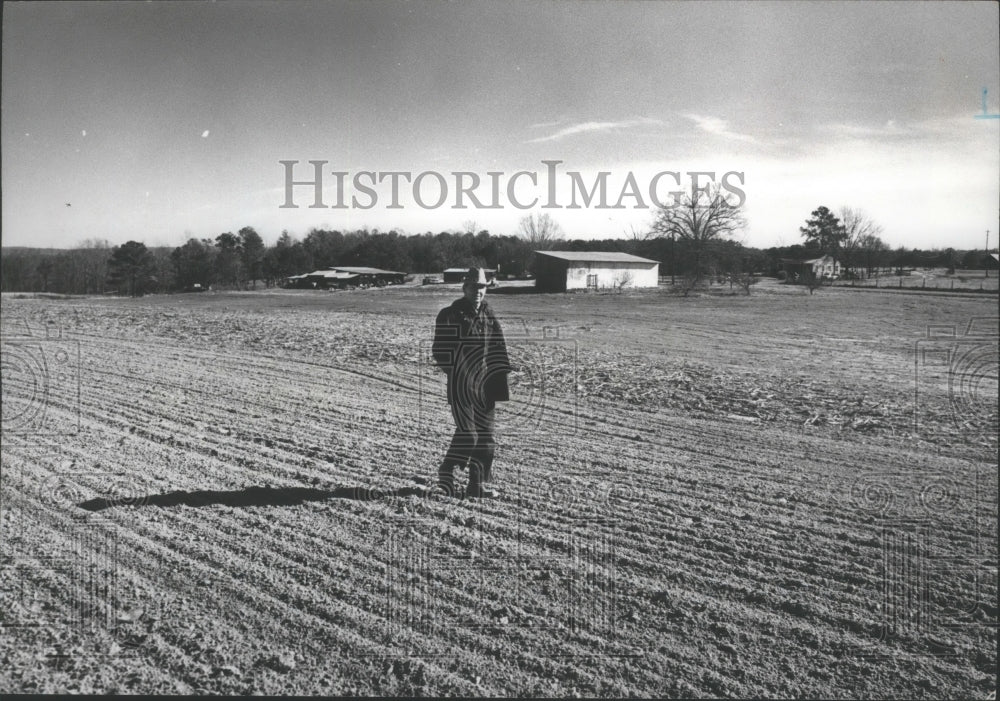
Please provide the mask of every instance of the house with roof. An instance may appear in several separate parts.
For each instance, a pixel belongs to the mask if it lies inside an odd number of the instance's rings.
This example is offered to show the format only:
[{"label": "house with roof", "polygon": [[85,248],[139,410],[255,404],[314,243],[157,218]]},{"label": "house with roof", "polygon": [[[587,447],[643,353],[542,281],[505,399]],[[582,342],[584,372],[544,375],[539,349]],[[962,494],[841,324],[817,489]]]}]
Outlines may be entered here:
[{"label": "house with roof", "polygon": [[802,281],[813,275],[820,279],[836,279],[840,277],[842,271],[840,263],[833,256],[825,255],[818,258],[806,259],[780,258],[778,267],[779,273],[783,271],[787,280],[792,281]]},{"label": "house with roof", "polygon": [[609,289],[657,287],[659,279],[659,262],[622,252],[576,251],[561,251],[545,250],[535,252],[534,272],[536,289],[543,291],[561,292],[577,289]]}]

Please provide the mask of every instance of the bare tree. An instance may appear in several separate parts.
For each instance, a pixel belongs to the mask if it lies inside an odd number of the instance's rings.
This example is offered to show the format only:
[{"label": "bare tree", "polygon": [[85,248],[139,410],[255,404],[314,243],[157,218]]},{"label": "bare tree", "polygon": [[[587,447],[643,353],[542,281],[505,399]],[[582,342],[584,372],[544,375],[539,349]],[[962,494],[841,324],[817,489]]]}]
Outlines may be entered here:
[{"label": "bare tree", "polygon": [[520,220],[517,234],[526,240],[536,249],[551,249],[556,241],[563,240],[564,234],[559,224],[551,218],[549,213],[538,215],[527,215]]},{"label": "bare tree", "polygon": [[748,272],[737,271],[729,278],[736,283],[744,291],[747,296],[751,296],[751,287],[759,283],[760,278]]},{"label": "bare tree", "polygon": [[48,283],[54,269],[54,263],[50,257],[45,257],[36,265],[36,271],[42,282],[42,292],[44,293],[48,292]]},{"label": "bare tree", "polygon": [[690,292],[697,286],[701,279],[701,275],[694,272],[694,270],[687,270],[681,277],[680,289],[684,298],[685,297],[689,296]]},{"label": "bare tree", "polygon": [[708,261],[708,249],[712,242],[726,236],[734,235],[746,227],[742,204],[731,204],[722,193],[721,185],[713,185],[706,189],[700,189],[672,205],[660,207],[656,214],[652,229],[659,237],[684,241],[693,256],[692,267],[688,274],[694,276],[690,285],[685,284],[685,295],[701,278],[705,272]]},{"label": "bare tree", "polygon": [[623,232],[633,241],[645,241],[656,237],[655,231],[649,230],[640,231],[633,225],[629,225],[628,229]]},{"label": "bare tree", "polygon": [[841,224],[846,234],[846,238],[842,247],[842,253],[843,263],[852,268],[858,268],[867,253],[866,247],[870,247],[882,234],[883,228],[862,210],[844,206],[839,211]]},{"label": "bare tree", "polygon": [[94,238],[85,240],[82,244],[82,248],[79,252],[82,260],[83,274],[83,294],[103,293],[107,274],[107,265],[109,253],[111,247],[107,240]]},{"label": "bare tree", "polygon": [[890,250],[889,246],[878,236],[874,234],[867,234],[860,237],[857,248],[859,263],[865,268],[867,277],[871,276],[873,270],[882,266],[887,254]]},{"label": "bare tree", "polygon": [[840,209],[840,215],[841,223],[848,236],[847,242],[856,241],[862,237],[870,235],[880,236],[883,232],[883,227],[876,222],[862,210],[845,206]]}]

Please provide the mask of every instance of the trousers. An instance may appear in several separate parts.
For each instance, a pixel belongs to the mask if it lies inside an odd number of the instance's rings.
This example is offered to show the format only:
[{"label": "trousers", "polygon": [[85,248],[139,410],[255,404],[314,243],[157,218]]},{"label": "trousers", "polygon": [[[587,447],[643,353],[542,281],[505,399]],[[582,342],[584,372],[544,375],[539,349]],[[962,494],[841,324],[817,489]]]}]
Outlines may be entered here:
[{"label": "trousers", "polygon": [[460,401],[456,398],[450,406],[456,429],[443,461],[439,469],[439,480],[453,486],[454,468],[462,469],[468,465],[470,486],[491,482],[492,478],[492,467],[496,446],[494,438],[495,403],[491,401]]}]

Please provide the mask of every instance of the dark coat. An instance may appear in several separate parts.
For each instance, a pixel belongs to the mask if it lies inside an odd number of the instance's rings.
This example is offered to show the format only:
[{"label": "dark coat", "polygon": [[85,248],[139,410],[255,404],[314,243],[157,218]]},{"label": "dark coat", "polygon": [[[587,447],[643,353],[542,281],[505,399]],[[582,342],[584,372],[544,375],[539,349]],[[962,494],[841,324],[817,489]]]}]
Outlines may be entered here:
[{"label": "dark coat", "polygon": [[511,368],[504,336],[499,322],[487,302],[483,300],[478,315],[471,303],[463,297],[439,312],[436,321],[432,352],[435,363],[448,375],[448,404],[473,398],[486,402],[509,401],[508,374]]}]

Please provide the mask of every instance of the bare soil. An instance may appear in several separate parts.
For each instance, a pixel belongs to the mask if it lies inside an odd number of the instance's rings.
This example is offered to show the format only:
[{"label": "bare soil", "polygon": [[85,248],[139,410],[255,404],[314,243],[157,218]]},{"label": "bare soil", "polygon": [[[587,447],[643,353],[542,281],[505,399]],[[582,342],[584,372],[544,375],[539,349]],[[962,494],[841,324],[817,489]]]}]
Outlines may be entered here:
[{"label": "bare soil", "polygon": [[498,408],[497,501],[425,496],[452,432],[442,378],[427,361],[434,314],[459,294],[452,286],[411,286],[341,292],[279,290],[123,299],[3,299],[3,440],[0,482],[0,692],[544,696],[984,698],[997,687],[997,314],[995,297],[867,292],[761,285],[752,296],[645,292],[538,295],[509,284],[489,294],[514,355],[513,401]]}]

